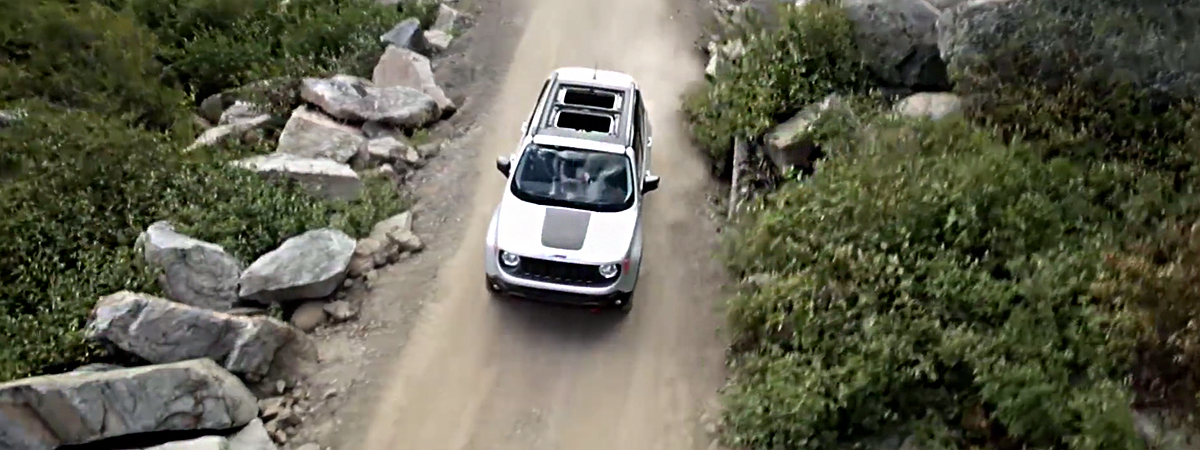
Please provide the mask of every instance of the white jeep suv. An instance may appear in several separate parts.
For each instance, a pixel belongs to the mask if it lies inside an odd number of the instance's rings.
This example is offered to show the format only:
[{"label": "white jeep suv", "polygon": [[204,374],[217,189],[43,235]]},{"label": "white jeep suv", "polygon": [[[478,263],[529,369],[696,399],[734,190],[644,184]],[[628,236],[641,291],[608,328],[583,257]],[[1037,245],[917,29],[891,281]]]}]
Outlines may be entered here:
[{"label": "white jeep suv", "polygon": [[642,259],[643,195],[658,188],[659,178],[650,173],[651,129],[638,85],[631,76],[614,71],[569,67],[555,70],[546,81],[530,118],[522,126],[522,139],[512,156],[497,158],[496,168],[507,177],[504,194],[492,217],[486,236],[485,274],[488,290],[494,294],[596,307],[611,306],[630,311]]}]

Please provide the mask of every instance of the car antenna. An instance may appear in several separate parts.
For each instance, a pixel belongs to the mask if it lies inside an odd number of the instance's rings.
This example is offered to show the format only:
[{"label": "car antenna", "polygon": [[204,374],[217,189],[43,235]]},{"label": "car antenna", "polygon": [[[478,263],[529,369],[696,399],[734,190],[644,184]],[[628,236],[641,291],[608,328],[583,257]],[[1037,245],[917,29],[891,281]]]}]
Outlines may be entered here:
[{"label": "car antenna", "polygon": [[598,62],[594,61],[593,68],[593,80],[594,82],[597,78],[598,72]]}]

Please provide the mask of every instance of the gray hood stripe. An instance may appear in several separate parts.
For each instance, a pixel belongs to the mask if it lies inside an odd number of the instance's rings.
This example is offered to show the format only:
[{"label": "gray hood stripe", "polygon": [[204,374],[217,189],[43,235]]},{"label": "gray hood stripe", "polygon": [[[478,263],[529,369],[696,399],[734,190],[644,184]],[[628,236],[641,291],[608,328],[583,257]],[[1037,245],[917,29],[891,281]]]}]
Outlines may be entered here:
[{"label": "gray hood stripe", "polygon": [[581,250],[586,238],[591,216],[591,212],[554,208],[546,208],[542,229],[541,244],[546,247],[567,250]]}]

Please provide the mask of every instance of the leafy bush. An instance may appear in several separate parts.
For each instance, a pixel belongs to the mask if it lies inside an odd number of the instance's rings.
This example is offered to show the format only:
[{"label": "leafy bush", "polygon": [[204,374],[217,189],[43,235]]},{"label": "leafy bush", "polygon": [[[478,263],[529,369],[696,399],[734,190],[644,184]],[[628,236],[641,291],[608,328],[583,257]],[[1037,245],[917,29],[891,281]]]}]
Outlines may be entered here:
[{"label": "leafy bush", "polygon": [[736,62],[720,73],[712,84],[692,91],[684,103],[684,112],[696,140],[715,160],[724,161],[735,137],[757,138],[774,125],[786,119],[805,106],[819,101],[832,92],[852,92],[865,90],[869,77],[854,42],[852,23],[840,7],[825,1],[813,1],[800,8],[787,8],[782,13],[780,26],[775,30],[750,33],[746,37],[745,52]]},{"label": "leafy bush", "polygon": [[252,173],[227,167],[224,163],[190,162],[181,158],[178,144],[163,134],[130,128],[119,118],[108,118],[96,113],[56,109],[29,103],[30,116],[18,125],[0,130],[0,154],[5,155],[7,165],[19,170],[5,174],[6,181],[0,185],[0,204],[7,213],[0,221],[0,267],[6,268],[0,276],[0,333],[9,344],[0,349],[0,381],[83,362],[95,356],[79,332],[95,300],[118,289],[132,289],[155,292],[153,278],[140,265],[131,245],[141,231],[153,221],[167,219],[181,225],[181,231],[222,246],[247,263],[280,244],[284,239],[310,229],[334,225],[354,235],[362,235],[372,223],[407,207],[407,199],[399,195],[393,185],[372,179],[367,195],[355,202],[327,202],[311,197],[297,184],[272,182]]},{"label": "leafy bush", "polygon": [[198,99],[254,81],[282,77],[323,76],[342,73],[369,77],[383,47],[378,37],[408,15],[397,10],[382,8],[371,0],[347,0],[331,4],[330,0],[294,0],[277,12],[265,9],[235,21],[227,27],[211,27],[198,29],[193,37],[167,55],[176,76],[195,93]]},{"label": "leafy bush", "polygon": [[1200,22],[1200,6],[1164,1],[1101,0],[1083,3],[1066,0],[1047,0],[1005,10],[1004,23],[1030,24],[967,36],[971,47],[984,50],[950,60],[956,91],[966,96],[969,116],[1011,134],[1047,141],[1045,148],[1050,156],[1064,155],[1084,160],[1107,159],[1137,162],[1173,170],[1184,170],[1195,162],[1200,122],[1195,79],[1200,57],[1193,47],[1200,34],[1194,24]]},{"label": "leafy bush", "polygon": [[1185,410],[1194,410],[1200,385],[1200,327],[1195,318],[1200,316],[1200,232],[1200,226],[1168,221],[1157,232],[1119,252],[1108,255],[1101,275],[1094,285],[1094,293],[1114,306],[1133,312],[1137,320],[1140,341],[1137,364],[1142,369],[1134,372],[1135,384],[1143,389],[1143,401],[1183,405]]},{"label": "leafy bush", "polygon": [[40,98],[61,105],[88,109],[107,114],[120,115],[128,114],[138,123],[161,129],[171,128],[183,115],[182,108],[186,100],[183,93],[159,82],[164,67],[155,58],[157,50],[155,36],[135,21],[130,15],[118,13],[95,2],[32,2],[16,0],[2,0],[0,6],[6,12],[0,20],[0,103],[29,98]]},{"label": "leafy bush", "polygon": [[845,133],[836,156],[823,163],[809,182],[788,185],[757,208],[730,243],[731,268],[738,274],[771,274],[774,281],[733,299],[729,320],[741,353],[727,399],[730,443],[755,448],[834,448],[872,434],[923,430],[947,440],[951,448],[1006,441],[1027,448],[1137,448],[1127,408],[1131,395],[1124,380],[1135,352],[1137,316],[1092,296],[1104,250],[1149,232],[1166,219],[1197,216],[1190,190],[1176,191],[1174,174],[1151,171],[1135,164],[1086,164],[1063,158],[1045,160],[1037,144],[1018,141],[1008,144],[960,121],[935,124],[879,121],[870,137]]}]

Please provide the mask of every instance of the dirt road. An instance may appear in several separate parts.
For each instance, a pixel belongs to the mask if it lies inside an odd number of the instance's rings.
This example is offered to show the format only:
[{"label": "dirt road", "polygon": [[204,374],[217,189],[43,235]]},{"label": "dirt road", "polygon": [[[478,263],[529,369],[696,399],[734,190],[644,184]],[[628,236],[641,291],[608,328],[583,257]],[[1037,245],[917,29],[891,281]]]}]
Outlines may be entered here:
[{"label": "dirt road", "polygon": [[[702,76],[702,63],[690,48],[694,23],[680,15],[678,0],[524,0],[527,20],[489,111],[481,119],[471,204],[462,209],[464,225],[457,250],[437,268],[436,301],[425,308],[408,341],[373,396],[374,412],[357,448],[369,450],[683,450],[710,448],[699,419],[703,407],[711,402],[722,380],[723,347],[718,335],[721,270],[711,257],[717,236],[706,214],[707,166],[686,140],[678,114],[679,96],[687,85]],[[535,304],[492,301],[484,289],[482,266],[483,235],[504,183],[494,168],[495,156],[511,152],[519,136],[520,121],[528,113],[545,77],[556,67],[571,65],[612,69],[632,74],[644,89],[655,135],[653,166],[664,182],[647,200],[646,258],[633,312],[626,317]]]}]

